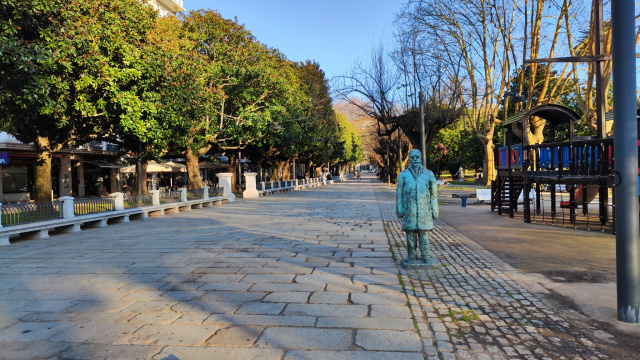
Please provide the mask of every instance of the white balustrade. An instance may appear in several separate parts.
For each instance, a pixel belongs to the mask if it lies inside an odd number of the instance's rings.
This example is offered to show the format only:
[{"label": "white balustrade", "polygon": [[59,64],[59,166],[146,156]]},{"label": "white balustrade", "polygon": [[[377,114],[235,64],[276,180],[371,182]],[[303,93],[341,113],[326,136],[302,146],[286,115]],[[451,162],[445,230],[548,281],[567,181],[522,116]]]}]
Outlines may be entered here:
[{"label": "white balustrade", "polygon": [[257,198],[259,197],[259,193],[256,187],[256,177],[257,173],[253,172],[246,172],[245,174],[244,172],[245,180],[245,185],[246,189],[243,193],[243,198]]},{"label": "white balustrade", "polygon": [[180,193],[180,201],[182,202],[186,202],[188,201],[187,192],[187,188],[179,188],[178,190]]},{"label": "white balustrade", "polygon": [[232,173],[220,173],[216,174],[219,180],[219,186],[223,188],[224,190],[224,195],[229,197],[228,202],[235,202],[235,196],[232,192],[231,187],[231,179],[233,175]]},{"label": "white balustrade", "polygon": [[74,218],[75,217],[74,210],[74,198],[69,196],[64,196],[66,197],[60,197],[59,200],[61,202],[62,206],[62,214],[64,219]]},{"label": "white balustrade", "polygon": [[153,206],[158,205],[160,205],[160,190],[152,190],[148,192],[150,192],[152,196],[152,204]]},{"label": "white balustrade", "polygon": [[117,211],[122,210],[124,210],[124,193],[120,192],[115,192],[117,193],[110,194],[115,197],[115,203],[114,203],[116,212]]}]

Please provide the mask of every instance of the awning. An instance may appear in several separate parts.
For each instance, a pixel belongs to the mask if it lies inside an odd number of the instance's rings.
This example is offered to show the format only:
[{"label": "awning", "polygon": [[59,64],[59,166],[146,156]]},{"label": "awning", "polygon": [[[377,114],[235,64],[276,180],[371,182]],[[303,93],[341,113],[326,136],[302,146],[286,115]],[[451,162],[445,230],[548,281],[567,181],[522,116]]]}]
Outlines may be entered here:
[{"label": "awning", "polygon": [[101,168],[123,168],[124,166],[125,165],[112,163],[96,160],[83,160],[83,162],[89,164],[97,166]]},{"label": "awning", "polygon": [[[173,162],[169,161],[169,162],[158,163],[154,161],[149,161],[147,167],[147,173],[177,172],[186,172],[186,165]],[[132,164],[131,166],[123,167],[120,170],[121,173],[134,173],[136,166]]]}]

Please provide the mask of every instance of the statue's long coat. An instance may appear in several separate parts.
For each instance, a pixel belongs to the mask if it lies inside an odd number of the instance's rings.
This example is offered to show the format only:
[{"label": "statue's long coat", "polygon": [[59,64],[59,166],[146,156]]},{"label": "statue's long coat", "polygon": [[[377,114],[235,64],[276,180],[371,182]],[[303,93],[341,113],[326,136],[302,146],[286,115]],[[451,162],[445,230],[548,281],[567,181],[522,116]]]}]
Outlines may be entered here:
[{"label": "statue's long coat", "polygon": [[408,168],[400,173],[397,183],[397,214],[403,218],[402,230],[407,231],[418,231],[433,230],[433,219],[437,219],[439,214],[436,179],[432,171],[423,168],[415,174]]}]

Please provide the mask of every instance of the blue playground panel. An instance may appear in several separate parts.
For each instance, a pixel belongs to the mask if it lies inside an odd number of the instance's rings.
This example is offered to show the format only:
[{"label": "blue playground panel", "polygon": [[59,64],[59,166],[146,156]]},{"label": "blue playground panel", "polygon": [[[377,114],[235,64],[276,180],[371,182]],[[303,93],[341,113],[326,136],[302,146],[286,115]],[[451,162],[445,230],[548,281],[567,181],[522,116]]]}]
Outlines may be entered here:
[{"label": "blue playground panel", "polygon": [[[508,147],[502,147],[498,148],[499,167],[508,167],[507,158],[511,163],[512,167],[522,167],[522,147],[523,146],[519,145],[512,146],[510,152]],[[515,153],[517,154],[517,158],[516,162],[513,162],[513,154]]]},{"label": "blue playground panel", "polygon": [[[542,168],[554,168],[558,167],[558,147],[551,148],[539,148],[539,166]],[[570,161],[570,148],[567,146],[561,147],[562,151],[562,160],[563,166],[566,165],[568,166]],[[552,153],[553,155],[553,165],[552,162]]]}]

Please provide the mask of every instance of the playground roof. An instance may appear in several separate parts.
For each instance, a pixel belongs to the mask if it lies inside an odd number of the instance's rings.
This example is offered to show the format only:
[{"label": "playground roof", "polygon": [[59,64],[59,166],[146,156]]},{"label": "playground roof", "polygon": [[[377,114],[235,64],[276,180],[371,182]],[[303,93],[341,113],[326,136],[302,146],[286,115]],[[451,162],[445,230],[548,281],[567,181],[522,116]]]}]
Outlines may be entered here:
[{"label": "playground roof", "polygon": [[522,122],[523,120],[532,116],[540,117],[550,122],[557,123],[562,123],[576,120],[580,118],[573,110],[565,106],[556,104],[544,104],[515,114],[509,118],[503,125],[503,126],[518,122]]}]

